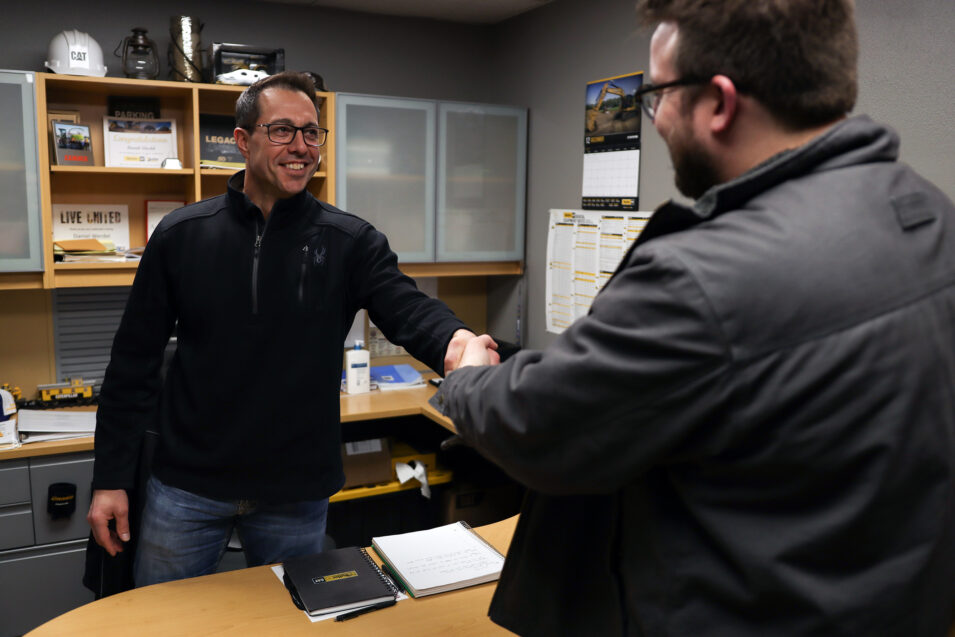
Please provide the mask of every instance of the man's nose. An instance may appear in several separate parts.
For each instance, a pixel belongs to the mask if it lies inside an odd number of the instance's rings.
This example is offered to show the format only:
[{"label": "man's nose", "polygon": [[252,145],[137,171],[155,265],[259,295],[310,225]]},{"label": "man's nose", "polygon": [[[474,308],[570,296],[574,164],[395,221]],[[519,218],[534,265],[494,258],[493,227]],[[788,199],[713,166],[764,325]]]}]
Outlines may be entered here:
[{"label": "man's nose", "polygon": [[304,132],[302,129],[298,129],[293,132],[293,138],[288,144],[291,151],[298,153],[304,153],[308,151],[308,146],[304,140]]}]

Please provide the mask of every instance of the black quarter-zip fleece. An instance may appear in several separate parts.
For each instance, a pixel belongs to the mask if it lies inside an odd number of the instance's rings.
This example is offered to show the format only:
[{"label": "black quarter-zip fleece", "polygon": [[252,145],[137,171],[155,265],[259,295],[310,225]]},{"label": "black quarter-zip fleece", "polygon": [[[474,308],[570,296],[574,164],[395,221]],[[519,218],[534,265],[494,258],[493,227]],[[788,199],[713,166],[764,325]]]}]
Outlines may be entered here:
[{"label": "black quarter-zip fleece", "polygon": [[[412,280],[401,273],[385,236],[363,220],[320,201],[306,191],[276,203],[267,220],[241,190],[243,172],[230,179],[228,193],[181,208],[162,220],[146,247],[115,341],[100,397],[97,420],[94,484],[95,489],[132,488],[143,430],[156,421],[161,435],[152,470],[166,484],[214,498],[289,501],[327,497],[340,489],[344,480],[340,459],[339,390],[343,341],[358,309],[364,308],[388,337],[440,373],[450,336],[464,326],[443,303],[420,292]],[[158,378],[164,346],[175,327],[178,338],[177,350],[164,383]]]}]

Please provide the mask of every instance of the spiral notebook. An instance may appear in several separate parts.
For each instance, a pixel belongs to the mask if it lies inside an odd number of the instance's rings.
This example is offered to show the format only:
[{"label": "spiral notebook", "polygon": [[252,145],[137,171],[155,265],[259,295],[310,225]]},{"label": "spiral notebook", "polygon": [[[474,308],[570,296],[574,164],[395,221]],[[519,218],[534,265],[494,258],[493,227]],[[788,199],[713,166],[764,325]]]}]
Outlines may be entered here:
[{"label": "spiral notebook", "polygon": [[505,558],[465,522],[458,522],[425,530],[372,538],[372,548],[382,560],[386,568],[413,597],[420,597],[498,580]]},{"label": "spiral notebook", "polygon": [[285,583],[297,605],[311,615],[341,612],[396,599],[398,592],[362,547],[348,547],[290,559],[284,562]]}]

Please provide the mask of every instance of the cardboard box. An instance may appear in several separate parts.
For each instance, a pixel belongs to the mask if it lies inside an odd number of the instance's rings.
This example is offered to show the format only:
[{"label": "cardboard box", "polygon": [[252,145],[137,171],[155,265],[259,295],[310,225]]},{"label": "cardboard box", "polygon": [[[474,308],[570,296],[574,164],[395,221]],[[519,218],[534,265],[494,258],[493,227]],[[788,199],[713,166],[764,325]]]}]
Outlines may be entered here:
[{"label": "cardboard box", "polygon": [[343,488],[349,488],[391,482],[394,474],[389,445],[387,438],[376,438],[368,440],[351,442],[343,444],[341,450],[345,476],[345,483]]}]

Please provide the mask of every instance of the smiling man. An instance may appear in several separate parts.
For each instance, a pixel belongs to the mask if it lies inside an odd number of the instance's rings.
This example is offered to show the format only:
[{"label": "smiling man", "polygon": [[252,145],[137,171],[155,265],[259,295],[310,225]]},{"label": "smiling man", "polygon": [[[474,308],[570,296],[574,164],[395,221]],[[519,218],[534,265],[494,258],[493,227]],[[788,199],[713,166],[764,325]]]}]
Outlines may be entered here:
[{"label": "smiling man", "polygon": [[236,143],[246,160],[246,167],[243,190],[246,195],[267,217],[276,201],[290,197],[305,190],[320,162],[320,148],[326,140],[327,130],[319,127],[317,104],[314,97],[290,85],[274,79],[270,82],[264,80],[246,90],[237,104],[235,137]]},{"label": "smiling man", "polygon": [[696,201],[690,206],[669,202],[658,209],[589,310],[543,351],[524,350],[493,367],[484,335],[467,346],[461,366],[443,382],[438,398],[466,441],[530,488],[490,609],[491,619],[522,635],[943,637],[952,623],[955,579],[955,208],[940,190],[898,161],[899,139],[894,131],[863,116],[849,117],[856,98],[856,35],[852,0],[641,0],[643,18],[657,26],[650,43],[650,81],[640,92],[643,108],[670,151],[677,188]]},{"label": "smiling man", "polygon": [[[247,167],[229,180],[226,194],[186,206],[165,217],[148,242],[117,334],[99,400],[95,446],[94,495],[88,516],[96,541],[113,556],[135,539],[134,580],[138,586],[214,572],[234,528],[239,534],[249,565],[266,564],[321,550],[329,498],[344,482],[340,455],[339,392],[343,342],[357,311],[364,307],[386,336],[440,373],[454,369],[467,342],[474,337],[442,302],[427,297],[401,271],[385,237],[368,223],[314,198],[306,188],[317,168],[328,131],[320,127],[314,84],[306,74],[284,72],[253,83],[237,100],[235,137]],[[156,426],[159,436],[138,537],[131,535],[128,492],[135,487],[138,459],[147,425]],[[159,377],[163,351],[174,328],[178,347],[165,379]]]}]

